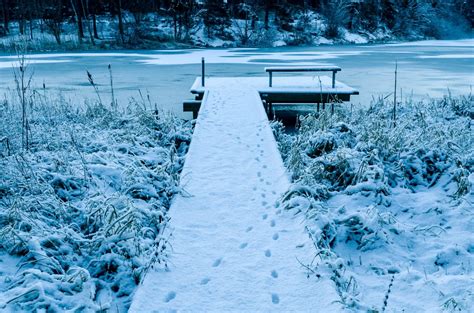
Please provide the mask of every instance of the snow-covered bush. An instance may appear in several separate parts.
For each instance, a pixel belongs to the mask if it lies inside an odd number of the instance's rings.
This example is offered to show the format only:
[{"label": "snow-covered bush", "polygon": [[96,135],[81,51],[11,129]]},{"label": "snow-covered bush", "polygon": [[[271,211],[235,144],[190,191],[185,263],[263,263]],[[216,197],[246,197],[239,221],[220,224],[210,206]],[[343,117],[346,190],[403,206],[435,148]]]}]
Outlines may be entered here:
[{"label": "snow-covered bush", "polygon": [[124,311],[129,305],[133,291],[151,266],[166,266],[168,240],[164,232],[168,222],[167,212],[172,198],[179,191],[178,180],[191,137],[191,125],[166,112],[147,110],[141,105],[132,104],[124,111],[113,110],[96,103],[89,103],[83,108],[59,98],[55,100],[44,91],[33,93],[29,118],[30,143],[28,151],[21,148],[21,127],[19,117],[21,113],[15,101],[5,101],[0,112],[0,138],[8,138],[8,146],[0,146],[0,249],[19,259],[17,274],[2,278],[0,285],[0,309],[29,311],[44,310],[49,312],[70,311]]},{"label": "snow-covered bush", "polygon": [[[336,289],[345,307],[358,311],[383,311],[395,308],[413,311],[430,308],[437,310],[455,310],[472,307],[472,285],[468,288],[472,275],[472,244],[468,238],[472,235],[474,192],[474,141],[473,120],[474,95],[413,102],[409,101],[399,106],[396,121],[392,119],[392,105],[381,102],[374,103],[368,108],[355,111],[340,108],[332,115],[325,112],[302,117],[296,133],[284,133],[282,124],[273,122],[273,130],[285,163],[293,178],[293,185],[281,199],[281,207],[305,215],[307,222],[306,228],[316,247],[314,262],[304,265],[310,275],[326,276],[334,281]],[[421,295],[430,302],[423,307],[414,294]]]}]

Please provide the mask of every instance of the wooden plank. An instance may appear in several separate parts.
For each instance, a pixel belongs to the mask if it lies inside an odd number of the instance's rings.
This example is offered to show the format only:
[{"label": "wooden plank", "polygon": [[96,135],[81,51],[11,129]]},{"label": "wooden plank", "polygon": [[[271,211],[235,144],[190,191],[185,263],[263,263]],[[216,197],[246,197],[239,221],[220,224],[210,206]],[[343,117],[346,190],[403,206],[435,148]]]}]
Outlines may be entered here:
[{"label": "wooden plank", "polygon": [[285,67],[266,67],[265,70],[267,72],[319,72],[328,71],[337,72],[343,70],[339,67],[335,66],[289,66]]},{"label": "wooden plank", "polygon": [[185,111],[186,112],[199,110],[201,105],[201,101],[195,100],[185,100],[183,103],[183,111]]},{"label": "wooden plank", "polygon": [[273,103],[301,104],[314,103],[326,103],[343,101],[344,102],[350,101],[350,94],[338,93],[293,93],[289,94],[285,93],[274,93],[264,92],[259,94],[263,100]]}]

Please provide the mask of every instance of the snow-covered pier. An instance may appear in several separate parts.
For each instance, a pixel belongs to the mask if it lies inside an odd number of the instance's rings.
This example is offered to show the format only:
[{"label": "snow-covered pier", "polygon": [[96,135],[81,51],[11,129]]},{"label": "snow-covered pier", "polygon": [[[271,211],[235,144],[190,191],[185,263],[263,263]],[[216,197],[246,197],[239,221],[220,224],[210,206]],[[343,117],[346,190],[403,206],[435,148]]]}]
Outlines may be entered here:
[{"label": "snow-covered pier", "polygon": [[[320,105],[331,104],[333,109],[334,103],[350,101],[351,96],[360,94],[357,90],[345,84],[335,80],[335,72],[342,70],[338,67],[272,67],[264,69],[269,73],[269,77],[210,77],[205,79],[205,87],[202,83],[202,77],[197,77],[190,90],[191,93],[195,95],[195,99],[183,102],[183,111],[188,112],[192,112],[195,119],[199,111],[204,94],[208,88],[219,89],[225,88],[229,84],[234,84],[240,88],[256,90],[260,98],[259,103],[263,105],[269,117],[273,116],[275,105],[284,105],[285,107],[297,105],[316,105],[319,112]],[[299,72],[317,72],[319,71],[328,71],[332,72],[332,77],[322,76],[292,76],[274,77],[273,72],[288,72],[292,73]]]},{"label": "snow-covered pier", "polygon": [[[305,231],[301,219],[278,207],[277,200],[289,188],[290,182],[281,158],[260,96],[265,89],[258,89],[262,80],[258,78],[216,78],[206,80],[205,88],[199,85],[202,80],[198,79],[192,89],[203,94],[200,111],[192,141],[181,177],[181,185],[186,192],[176,197],[169,211],[172,236],[170,240],[172,247],[168,269],[157,269],[150,272],[135,294],[130,312],[170,311],[229,312],[267,312],[271,311],[294,312],[314,312],[321,308],[326,312],[340,311],[339,299],[330,281],[308,278],[305,268],[301,264],[309,264],[313,258],[312,243]],[[337,88],[349,88],[338,83]],[[293,86],[287,85],[289,91]]]}]

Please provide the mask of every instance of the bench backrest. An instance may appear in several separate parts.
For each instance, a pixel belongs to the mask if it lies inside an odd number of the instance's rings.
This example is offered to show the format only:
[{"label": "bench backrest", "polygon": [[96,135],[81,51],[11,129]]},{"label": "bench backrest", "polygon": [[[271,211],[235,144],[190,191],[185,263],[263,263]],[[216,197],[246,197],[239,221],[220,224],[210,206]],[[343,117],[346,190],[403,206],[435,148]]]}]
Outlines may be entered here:
[{"label": "bench backrest", "polygon": [[308,66],[304,67],[305,66],[297,67],[288,66],[286,67],[266,67],[265,70],[267,72],[320,72],[327,71],[336,72],[341,71],[341,67],[331,66],[320,66],[316,67],[312,66]]}]

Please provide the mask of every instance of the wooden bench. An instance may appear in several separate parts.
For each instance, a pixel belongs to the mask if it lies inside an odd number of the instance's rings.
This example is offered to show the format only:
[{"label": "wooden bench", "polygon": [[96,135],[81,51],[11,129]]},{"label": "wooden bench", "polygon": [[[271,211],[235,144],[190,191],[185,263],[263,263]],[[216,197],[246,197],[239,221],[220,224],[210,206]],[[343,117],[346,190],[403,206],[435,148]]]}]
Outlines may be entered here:
[{"label": "wooden bench", "polygon": [[341,70],[341,68],[336,66],[309,66],[303,67],[305,66],[299,67],[288,66],[286,67],[267,67],[266,66],[265,71],[269,73],[269,87],[272,87],[272,77],[274,72],[324,72],[328,71],[332,72],[332,88],[336,87],[335,86],[335,81],[336,73]]}]

